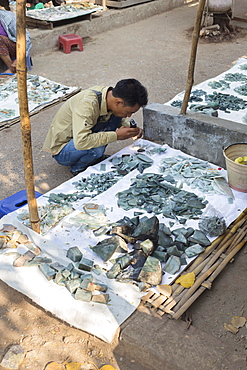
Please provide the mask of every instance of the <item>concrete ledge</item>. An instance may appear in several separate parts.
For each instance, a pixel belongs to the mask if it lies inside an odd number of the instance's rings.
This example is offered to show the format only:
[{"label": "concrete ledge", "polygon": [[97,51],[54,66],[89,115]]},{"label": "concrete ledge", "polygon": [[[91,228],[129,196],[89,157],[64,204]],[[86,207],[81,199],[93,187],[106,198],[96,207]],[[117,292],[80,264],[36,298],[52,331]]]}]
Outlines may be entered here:
[{"label": "concrete ledge", "polygon": [[143,119],[144,135],[146,139],[163,144],[165,143],[174,148],[196,157],[210,162],[225,168],[225,160],[223,154],[223,149],[231,144],[239,142],[247,142],[247,124],[243,124],[214,117],[199,113],[189,112],[185,115],[180,115],[180,110],[174,107],[156,103],[151,103],[143,109]]},{"label": "concrete ledge", "polygon": [[191,0],[154,0],[147,3],[139,4],[135,6],[122,9],[108,9],[97,15],[93,15],[92,20],[74,21],[66,25],[54,27],[52,30],[34,29],[29,28],[29,30],[32,42],[32,46],[31,55],[35,55],[57,48],[58,40],[58,36],[62,34],[75,33],[82,37],[82,38],[91,37],[97,34],[106,32],[106,31],[110,30],[140,21],[155,15],[195,1]]},{"label": "concrete ledge", "polygon": [[143,312],[137,311],[122,325],[119,344],[114,351],[116,358],[120,356],[134,365],[129,368],[121,366],[121,370],[143,369],[154,370],[158,369],[173,370],[202,370],[235,369],[244,370],[246,366],[246,359],[242,356],[238,356],[231,347],[222,341],[213,337],[207,333],[203,332],[192,326],[187,330],[185,322],[181,320],[177,321],[169,319],[165,316],[161,317],[150,315],[148,309],[142,308]]}]

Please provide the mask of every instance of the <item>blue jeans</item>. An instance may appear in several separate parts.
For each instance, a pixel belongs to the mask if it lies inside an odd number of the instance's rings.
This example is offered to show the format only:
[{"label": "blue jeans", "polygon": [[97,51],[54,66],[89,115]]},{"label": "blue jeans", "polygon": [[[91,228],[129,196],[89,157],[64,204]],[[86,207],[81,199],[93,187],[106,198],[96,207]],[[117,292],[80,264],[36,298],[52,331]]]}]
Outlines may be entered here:
[{"label": "blue jeans", "polygon": [[[103,156],[106,148],[106,145],[99,147],[86,150],[79,150],[75,148],[73,139],[71,139],[63,148],[58,154],[53,156],[54,158],[60,165],[69,166],[72,173],[75,173],[79,171],[83,171],[89,166],[94,164],[99,158]],[[94,133],[104,131],[115,131],[120,125],[122,119],[121,117],[117,117],[112,114],[109,120],[103,123],[97,122],[97,124],[93,127],[92,132]]]}]

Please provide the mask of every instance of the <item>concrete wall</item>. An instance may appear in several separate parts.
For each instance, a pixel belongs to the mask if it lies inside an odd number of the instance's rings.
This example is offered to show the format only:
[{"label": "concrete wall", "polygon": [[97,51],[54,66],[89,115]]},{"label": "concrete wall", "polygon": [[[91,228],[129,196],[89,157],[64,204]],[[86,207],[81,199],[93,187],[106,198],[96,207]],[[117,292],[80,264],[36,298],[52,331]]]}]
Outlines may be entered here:
[{"label": "concrete wall", "polygon": [[172,9],[194,1],[192,0],[155,0],[143,4],[139,4],[131,7],[119,9],[108,9],[104,11],[98,16],[93,16],[91,20],[83,20],[78,22],[74,21],[70,24],[59,26],[55,26],[52,30],[34,29],[29,28],[32,42],[32,55],[36,55],[42,53],[47,50],[51,50],[57,48],[58,36],[62,34],[75,33],[82,37],[82,38],[91,37],[97,34],[103,33],[109,30],[137,22],[152,16]]},{"label": "concrete wall", "polygon": [[185,115],[180,115],[180,109],[156,103],[151,103],[144,108],[143,113],[143,117],[144,137],[149,140],[163,144],[165,143],[174,148],[196,157],[210,162],[225,168],[225,160],[223,154],[223,148],[226,148],[228,145],[239,142],[247,142],[247,124],[242,124],[209,116],[204,114],[189,112]]}]

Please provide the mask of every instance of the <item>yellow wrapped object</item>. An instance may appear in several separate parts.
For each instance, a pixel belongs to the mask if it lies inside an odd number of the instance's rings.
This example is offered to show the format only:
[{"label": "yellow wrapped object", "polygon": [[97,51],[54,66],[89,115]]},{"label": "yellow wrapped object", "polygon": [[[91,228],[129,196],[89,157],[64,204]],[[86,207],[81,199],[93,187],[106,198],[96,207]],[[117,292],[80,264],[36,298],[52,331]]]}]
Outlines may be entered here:
[{"label": "yellow wrapped object", "polygon": [[245,157],[237,157],[235,160],[235,162],[241,164],[246,165],[247,163],[247,156],[243,156]]},{"label": "yellow wrapped object", "polygon": [[178,279],[176,279],[175,283],[178,284],[179,284],[186,288],[189,288],[194,284],[195,280],[195,273],[193,272],[180,276]]}]

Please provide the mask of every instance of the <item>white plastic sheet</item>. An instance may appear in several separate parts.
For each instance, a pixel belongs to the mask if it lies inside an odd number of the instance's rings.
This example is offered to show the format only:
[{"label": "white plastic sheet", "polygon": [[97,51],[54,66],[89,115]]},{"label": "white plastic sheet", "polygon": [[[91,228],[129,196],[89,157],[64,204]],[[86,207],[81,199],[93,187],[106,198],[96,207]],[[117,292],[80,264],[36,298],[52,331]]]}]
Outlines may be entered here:
[{"label": "white plastic sheet", "polygon": [[[225,89],[212,89],[208,84],[212,82],[217,82],[224,79],[225,75],[229,73],[241,73],[247,77],[247,68],[243,69],[243,65],[247,67],[247,58],[242,57],[238,59],[236,63],[227,71],[215,77],[202,82],[192,87],[191,94],[197,90],[202,90],[209,94],[217,93],[228,94],[232,95],[237,98],[243,99],[247,104],[247,96],[237,93],[234,89],[241,86],[246,86],[246,81],[237,82],[233,82],[227,81],[226,82],[230,83],[230,87]],[[244,124],[247,124],[247,107],[238,111],[231,110],[227,110],[227,113],[222,110],[217,110],[219,118],[230,120]],[[166,103],[164,105],[169,105],[176,101],[183,101],[184,95],[184,91],[175,96],[175,97]],[[204,105],[208,103],[205,100],[205,96],[201,95],[202,101],[193,101],[188,103],[188,111],[192,105]]]},{"label": "white plastic sheet", "polygon": [[[108,279],[103,274],[94,276],[97,281],[107,284],[110,297],[110,301],[107,305],[96,303],[88,303],[75,300],[66,288],[57,285],[52,281],[48,281],[42,274],[37,267],[12,267],[14,257],[0,254],[0,279],[13,288],[29,297],[36,303],[53,314],[71,325],[96,336],[107,342],[111,342],[119,326],[135,311],[143,294],[137,286]],[[66,256],[67,250],[73,246],[78,246],[86,258],[93,259],[95,264],[107,269],[111,266],[110,262],[105,263],[91,250],[90,246],[96,245],[98,241],[104,239],[105,236],[97,237],[89,230],[79,231],[75,226],[67,227],[70,218],[83,211],[83,205],[89,202],[103,205],[106,209],[106,218],[114,223],[125,216],[133,217],[135,211],[141,211],[137,208],[125,211],[117,206],[117,199],[115,195],[119,192],[129,187],[132,178],[136,176],[139,172],[135,170],[122,178],[108,190],[94,198],[86,198],[74,203],[75,211],[66,217],[46,234],[42,236],[22,224],[17,218],[20,209],[5,216],[0,221],[0,228],[5,224],[12,224],[25,233],[34,243],[40,247],[45,255],[52,258],[53,262],[59,262],[66,266],[71,262]],[[227,196],[223,194],[217,194],[205,195],[193,188],[193,192],[200,196],[205,196],[209,203],[223,215],[228,226],[247,206],[247,193],[242,193],[232,190],[235,197],[233,204],[229,204]],[[93,173],[101,173],[99,164],[90,168],[37,199],[39,207],[45,204],[50,193],[72,193],[77,191],[72,183]],[[154,162],[152,167],[146,169],[143,173],[159,173],[159,166],[162,158],[185,154],[164,144],[167,149],[164,154],[153,154],[152,158]],[[125,154],[133,154],[141,146],[159,147],[159,145],[140,139],[132,145],[115,154],[116,157]],[[172,283],[177,276],[182,270],[180,270],[176,276],[165,273],[162,282],[167,284]],[[198,220],[188,220],[185,227],[191,226],[197,228]],[[104,161],[107,171],[111,170],[112,165],[109,159]],[[159,215],[159,221],[168,224],[169,220],[163,216]],[[175,222],[174,228],[182,227],[177,220],[170,220]],[[221,174],[228,176],[223,168]],[[184,190],[192,191],[185,185]],[[152,216],[144,212],[143,215]]]}]

